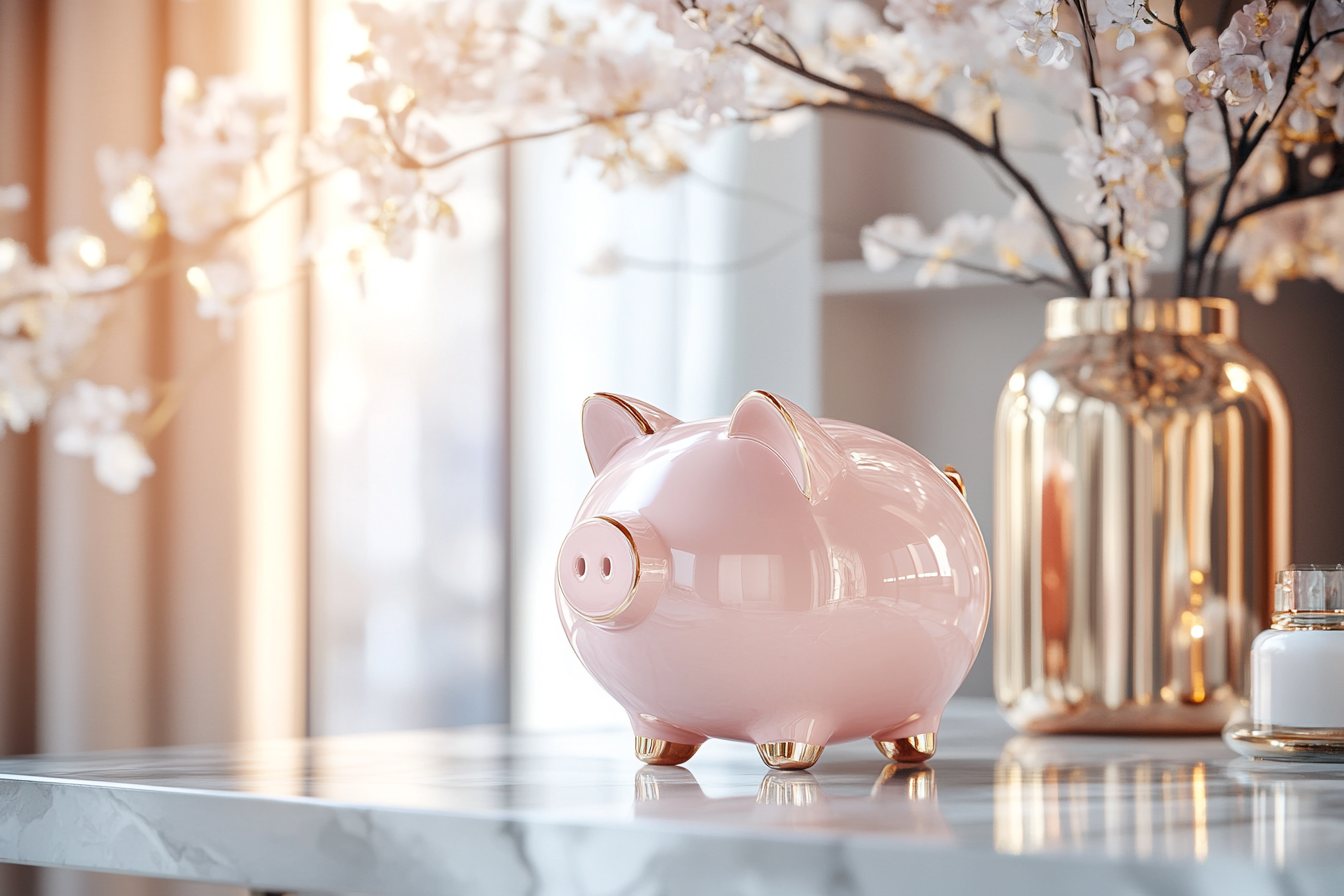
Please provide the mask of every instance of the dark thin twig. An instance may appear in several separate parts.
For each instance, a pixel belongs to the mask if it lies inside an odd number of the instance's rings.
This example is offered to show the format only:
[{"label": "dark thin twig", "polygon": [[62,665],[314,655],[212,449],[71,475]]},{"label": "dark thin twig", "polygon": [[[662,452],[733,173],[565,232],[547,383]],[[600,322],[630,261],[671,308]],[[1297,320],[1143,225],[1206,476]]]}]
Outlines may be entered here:
[{"label": "dark thin twig", "polygon": [[[1097,51],[1094,30],[1087,15],[1084,0],[1073,0],[1075,9],[1081,21],[1084,34],[1084,45],[1086,61],[1086,71],[1089,83],[1095,130],[1097,136],[1104,139],[1104,125],[1100,101],[1096,91],[1101,90],[1096,73],[1096,61]],[[1111,227],[1108,222],[1103,228],[1103,257],[1109,260],[1112,250],[1112,238]],[[1104,193],[1106,186],[1104,180],[1099,174],[1096,179],[1096,187]]]},{"label": "dark thin twig", "polygon": [[1264,121],[1260,128],[1249,139],[1245,136],[1250,130],[1244,127],[1240,156],[1242,165],[1247,160],[1276,120],[1290,99],[1295,82],[1302,65],[1310,54],[1310,50],[1306,53],[1302,52],[1310,31],[1310,20],[1316,4],[1316,0],[1307,0],[1295,39],[1290,63],[1288,69],[1283,95],[1273,111]]},{"label": "dark thin twig", "polygon": [[1195,48],[1187,27],[1182,15],[1182,9],[1184,0],[1175,0],[1173,10],[1173,14],[1175,21],[1175,30],[1181,38],[1183,44],[1188,52],[1193,53]]},{"label": "dark thin twig", "polygon": [[1064,288],[1072,288],[1072,283],[1024,264],[1024,268],[1032,273],[1030,277],[976,263],[968,260],[956,258],[936,258],[932,256],[909,252],[903,248],[889,244],[883,243],[906,258],[918,261],[934,261],[953,265],[964,270],[1001,279],[1019,285],[1029,286],[1047,284],[1055,285]]},{"label": "dark thin twig", "polygon": [[[1229,174],[1221,186],[1214,214],[1202,235],[1200,245],[1194,256],[1195,266],[1194,286],[1198,289],[1203,279],[1206,258],[1217,232],[1223,225],[1223,217],[1230,194],[1242,166],[1243,162],[1234,155],[1230,155]],[[1218,104],[1224,128],[1225,137],[1231,154],[1234,140],[1226,105],[1220,100]]]},{"label": "dark thin twig", "polygon": [[[583,116],[579,121],[549,130],[517,135],[503,134],[494,139],[445,156],[432,161],[423,161],[410,154],[396,139],[384,118],[386,135],[393,149],[405,162],[405,167],[415,170],[435,170],[443,168],[476,154],[509,145],[560,136],[590,126],[599,126],[616,122],[635,115],[645,114],[645,110],[629,110],[602,117]],[[784,110],[808,104],[797,104]]]},{"label": "dark thin twig", "polygon": [[1179,34],[1181,25],[1177,22],[1168,22],[1162,19],[1156,12],[1152,10],[1150,2],[1144,2],[1144,10],[1157,22],[1170,30]]},{"label": "dark thin twig", "polygon": [[1186,295],[1188,271],[1190,261],[1191,199],[1187,159],[1182,157],[1180,167],[1180,173],[1182,185],[1181,220],[1182,225],[1181,240],[1181,251],[1178,267],[1178,274],[1176,292],[1176,297],[1182,297]]},{"label": "dark thin twig", "polygon": [[1333,178],[1321,182],[1311,188],[1292,194],[1282,192],[1247,206],[1222,222],[1222,227],[1232,227],[1254,215],[1284,205],[1299,201],[1344,191],[1344,178]]},{"label": "dark thin twig", "polygon": [[745,201],[751,201],[770,206],[801,219],[820,222],[819,216],[812,214],[766,194],[729,185],[715,180],[692,168],[688,168],[686,172],[688,176],[703,183],[713,189],[723,194]]},{"label": "dark thin twig", "polygon": [[[1224,129],[1230,152],[1228,176],[1220,191],[1219,198],[1195,256],[1195,286],[1202,284],[1208,255],[1217,233],[1233,221],[1224,217],[1231,191],[1242,169],[1287,104],[1300,69],[1310,51],[1303,52],[1309,36],[1311,19],[1317,0],[1307,0],[1295,39],[1283,95],[1273,111],[1253,134],[1249,134],[1249,121],[1243,123],[1242,138],[1234,143],[1227,106],[1221,99],[1217,103],[1223,119]],[[1244,210],[1234,220],[1245,218]]]},{"label": "dark thin twig", "polygon": [[800,53],[791,41],[784,35],[772,30],[769,32],[782,43],[790,52],[793,56],[797,65],[801,67],[805,65],[803,58]]},{"label": "dark thin twig", "polygon": [[1222,266],[1226,253],[1231,244],[1237,225],[1233,223],[1227,227],[1226,237],[1221,247],[1216,251],[1210,273],[1208,288],[1205,295],[1220,295],[1219,284],[1221,276]]},{"label": "dark thin twig", "polygon": [[993,159],[1004,173],[1021,189],[1041,212],[1044,222],[1069,273],[1072,288],[1078,290],[1080,295],[1088,292],[1087,282],[1052,211],[1031,181],[1001,153],[953,123],[903,100],[843,85],[803,67],[795,65],[752,43],[743,43],[744,47],[767,61],[798,76],[847,96],[848,101],[835,107],[895,120],[943,133],[980,155]]},{"label": "dark thin twig", "polygon": [[622,266],[643,270],[684,272],[693,274],[716,275],[732,273],[757,266],[776,257],[812,232],[811,226],[799,229],[770,246],[755,253],[727,262],[712,264],[698,264],[680,261],[662,261],[621,256]]}]

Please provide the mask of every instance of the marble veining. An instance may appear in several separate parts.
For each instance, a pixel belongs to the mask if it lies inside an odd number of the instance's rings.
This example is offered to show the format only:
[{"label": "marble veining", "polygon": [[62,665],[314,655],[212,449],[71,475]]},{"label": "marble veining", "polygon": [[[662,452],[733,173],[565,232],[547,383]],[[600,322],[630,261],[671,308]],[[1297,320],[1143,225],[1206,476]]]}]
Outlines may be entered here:
[{"label": "marble veining", "polygon": [[991,702],[962,700],[949,707],[934,760],[917,768],[888,765],[868,742],[830,747],[811,772],[763,772],[753,746],[713,741],[683,768],[648,768],[634,760],[627,731],[550,736],[477,728],[0,760],[0,860],[131,873],[277,889],[380,894],[878,894],[911,888],[944,893],[1091,893],[1307,894],[1339,892],[1344,880],[1344,766],[1262,763],[1237,757],[1217,739],[1021,737],[1004,725]]}]

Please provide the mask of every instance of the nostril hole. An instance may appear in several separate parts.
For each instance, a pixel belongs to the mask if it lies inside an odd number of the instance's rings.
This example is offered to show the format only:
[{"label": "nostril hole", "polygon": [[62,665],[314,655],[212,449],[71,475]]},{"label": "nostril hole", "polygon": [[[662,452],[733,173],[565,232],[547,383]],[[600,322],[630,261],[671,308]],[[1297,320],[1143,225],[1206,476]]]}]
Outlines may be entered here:
[{"label": "nostril hole", "polygon": [[581,580],[586,576],[586,559],[581,555],[574,560],[574,571],[577,578]]},{"label": "nostril hole", "polygon": [[610,556],[605,556],[602,558],[601,569],[601,574],[604,579],[606,579],[610,577],[612,573],[612,562]]}]

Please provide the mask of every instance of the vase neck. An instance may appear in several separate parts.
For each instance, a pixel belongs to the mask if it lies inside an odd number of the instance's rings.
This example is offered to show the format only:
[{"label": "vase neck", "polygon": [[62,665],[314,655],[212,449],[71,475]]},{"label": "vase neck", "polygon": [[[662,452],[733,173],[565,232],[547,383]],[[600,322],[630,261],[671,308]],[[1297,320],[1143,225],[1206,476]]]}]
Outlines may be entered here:
[{"label": "vase neck", "polygon": [[[1051,340],[1083,335],[1118,334],[1130,331],[1184,335],[1197,335],[1233,341],[1238,340],[1238,308],[1234,302],[1220,298],[1187,298],[1156,300],[1098,299],[1060,298],[1049,302],[1046,311],[1046,338]],[[1129,326],[1133,314],[1133,327]]]}]

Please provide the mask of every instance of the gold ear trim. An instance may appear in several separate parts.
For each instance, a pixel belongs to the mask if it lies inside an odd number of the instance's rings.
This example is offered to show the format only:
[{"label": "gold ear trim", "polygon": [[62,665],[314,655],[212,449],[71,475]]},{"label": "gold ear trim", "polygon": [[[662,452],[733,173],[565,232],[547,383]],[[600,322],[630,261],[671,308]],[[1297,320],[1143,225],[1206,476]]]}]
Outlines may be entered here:
[{"label": "gold ear trim", "polygon": [[966,488],[963,476],[952,465],[948,465],[943,468],[943,474],[954,486],[960,493],[964,500],[966,497]]},{"label": "gold ear trim", "polygon": [[754,396],[759,396],[764,398],[772,404],[780,414],[791,432],[797,444],[803,463],[803,471],[804,479],[802,491],[805,498],[810,502],[813,496],[810,459],[807,446],[798,428],[789,412],[776,396],[763,390],[753,390],[741,399],[735,408],[732,416],[736,416],[737,410],[741,405]]},{"label": "gold ear trim", "polygon": [[637,408],[625,399],[612,393],[598,392],[586,398],[583,404],[584,409],[588,403],[595,399],[604,399],[616,404],[629,414],[636,422],[640,429],[642,435],[650,435],[654,433],[654,428]]}]

